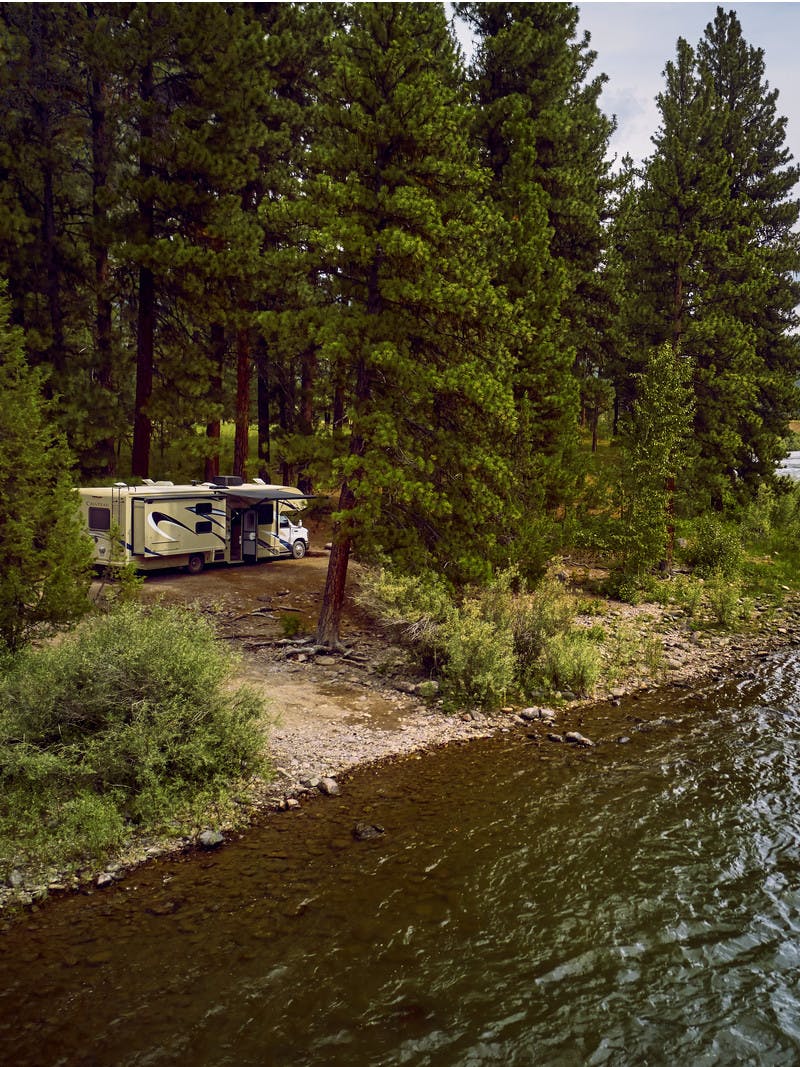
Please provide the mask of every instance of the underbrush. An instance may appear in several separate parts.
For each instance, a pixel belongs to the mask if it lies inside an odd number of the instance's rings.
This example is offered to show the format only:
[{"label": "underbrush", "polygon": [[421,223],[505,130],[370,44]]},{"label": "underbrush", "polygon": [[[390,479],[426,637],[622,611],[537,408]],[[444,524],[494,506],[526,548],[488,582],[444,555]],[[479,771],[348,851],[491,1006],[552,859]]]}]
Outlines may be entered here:
[{"label": "underbrush", "polygon": [[516,697],[526,699],[541,689],[551,693],[566,689],[578,695],[590,694],[600,674],[601,659],[596,643],[574,624],[579,602],[554,575],[547,575],[530,591],[515,571],[503,573],[487,588],[470,590],[456,602],[442,583],[433,577],[413,578],[375,569],[363,577],[358,603],[395,632],[395,637],[412,651],[420,665],[441,679],[446,702],[456,707],[475,705],[491,710]]},{"label": "underbrush", "polygon": [[265,770],[262,702],[251,690],[230,688],[234,659],[216,640],[211,624],[189,611],[161,608],[146,610],[127,603],[109,615],[90,619],[59,644],[23,651],[4,664],[6,669],[0,681],[0,871],[32,861],[64,866],[99,857],[123,842],[134,830],[180,832],[214,805],[227,807],[237,782]]}]

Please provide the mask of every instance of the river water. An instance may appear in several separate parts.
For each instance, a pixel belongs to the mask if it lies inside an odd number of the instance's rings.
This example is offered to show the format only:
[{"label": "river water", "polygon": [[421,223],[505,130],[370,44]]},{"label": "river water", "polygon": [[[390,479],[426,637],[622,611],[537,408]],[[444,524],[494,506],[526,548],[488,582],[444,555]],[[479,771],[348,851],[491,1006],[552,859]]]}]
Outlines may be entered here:
[{"label": "river water", "polygon": [[[0,937],[0,1062],[18,1065],[372,1065],[797,1064],[800,1056],[800,658],[784,654],[754,666],[748,678],[697,693],[659,693],[598,710],[570,722],[598,742],[591,750],[553,743],[534,730],[443,750],[358,775],[346,783],[342,794],[270,819],[218,853],[141,869],[110,890],[59,901],[21,919]],[[356,841],[351,832],[357,819],[380,824],[386,832],[376,840]]]}]

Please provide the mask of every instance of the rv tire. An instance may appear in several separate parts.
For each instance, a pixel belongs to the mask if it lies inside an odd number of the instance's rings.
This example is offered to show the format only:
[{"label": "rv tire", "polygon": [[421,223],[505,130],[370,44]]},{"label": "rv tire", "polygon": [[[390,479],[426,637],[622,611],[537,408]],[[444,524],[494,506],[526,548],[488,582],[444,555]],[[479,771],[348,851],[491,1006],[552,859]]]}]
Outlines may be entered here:
[{"label": "rv tire", "polygon": [[292,546],[292,554],[295,559],[299,559],[305,556],[307,548],[305,542],[301,540],[296,540]]},{"label": "rv tire", "polygon": [[188,572],[193,575],[201,574],[204,568],[204,560],[203,556],[195,554],[195,555],[190,556],[187,567]]}]

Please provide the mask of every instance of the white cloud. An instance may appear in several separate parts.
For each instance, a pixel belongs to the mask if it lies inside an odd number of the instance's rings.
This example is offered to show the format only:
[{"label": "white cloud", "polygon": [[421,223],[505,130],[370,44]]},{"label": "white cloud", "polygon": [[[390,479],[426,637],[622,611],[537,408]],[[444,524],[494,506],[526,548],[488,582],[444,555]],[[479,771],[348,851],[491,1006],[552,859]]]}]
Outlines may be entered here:
[{"label": "white cloud", "polygon": [[[588,30],[591,35],[591,47],[598,53],[593,73],[605,73],[610,77],[601,98],[602,110],[617,115],[618,127],[610,148],[619,157],[629,152],[638,162],[652,151],[651,138],[658,128],[659,118],[655,99],[663,87],[663,71],[667,62],[675,57],[677,40],[683,36],[693,47],[700,41],[707,24],[713,20],[718,4],[705,2],[633,3],[605,2],[580,2],[579,31]],[[800,37],[800,3],[747,3],[721,5],[726,10],[734,9],[741,23],[744,37],[748,44],[764,50],[766,78],[771,88],[779,89],[778,113],[788,117],[787,144],[796,160],[800,160],[800,81],[797,77],[796,43]]]}]

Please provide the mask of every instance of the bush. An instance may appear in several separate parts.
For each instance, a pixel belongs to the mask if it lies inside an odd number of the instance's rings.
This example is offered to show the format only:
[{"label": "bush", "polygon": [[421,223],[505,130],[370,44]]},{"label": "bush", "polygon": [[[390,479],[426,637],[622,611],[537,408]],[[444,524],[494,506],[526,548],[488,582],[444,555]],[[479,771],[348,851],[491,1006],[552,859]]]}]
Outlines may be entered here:
[{"label": "bush", "polygon": [[553,574],[548,574],[538,585],[531,594],[519,596],[514,602],[510,621],[517,661],[518,676],[523,692],[532,687],[537,681],[543,653],[554,638],[570,631],[577,612],[577,600]]},{"label": "bush", "polygon": [[685,556],[688,563],[701,577],[716,574],[729,578],[735,577],[741,569],[743,557],[743,551],[740,533],[737,527],[714,516],[706,516],[696,521]]},{"label": "bush", "polygon": [[703,601],[704,587],[702,580],[684,575],[677,575],[671,584],[672,601],[685,612],[687,616],[692,617],[697,614]]},{"label": "bush", "polygon": [[601,656],[597,645],[587,636],[579,632],[557,634],[547,644],[543,653],[542,676],[546,684],[553,690],[568,690],[580,696],[585,696],[590,694],[600,674],[601,666]]},{"label": "bush", "polygon": [[361,578],[356,598],[357,604],[375,618],[397,630],[399,639],[415,647],[422,657],[437,661],[441,652],[441,627],[449,617],[453,607],[453,600],[445,584],[434,575],[411,576],[396,573],[384,568],[373,568],[365,571]]},{"label": "bush", "polygon": [[[64,643],[37,651],[28,648],[15,657],[0,686],[0,825],[4,836],[42,847],[42,824],[49,852],[71,859],[118,841],[125,822],[142,825],[169,818],[201,791],[222,797],[233,780],[264,769],[261,701],[249,689],[229,689],[234,660],[219,644],[209,623],[186,610],[156,608],[150,612],[128,604],[112,614],[86,622]],[[0,841],[0,855],[9,846]]]},{"label": "bush", "polygon": [[445,660],[443,675],[447,694],[461,704],[476,704],[488,709],[499,707],[505,702],[509,690],[513,687],[516,671],[513,636],[508,629],[497,627],[494,622],[484,617],[480,602],[471,600],[464,603],[459,610],[453,609],[442,629],[442,644]]},{"label": "bush", "polygon": [[715,576],[706,583],[706,595],[709,607],[718,625],[726,629],[735,629],[749,621],[752,615],[752,603],[749,599],[742,596],[742,587],[740,582],[731,580],[720,574]]}]

